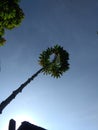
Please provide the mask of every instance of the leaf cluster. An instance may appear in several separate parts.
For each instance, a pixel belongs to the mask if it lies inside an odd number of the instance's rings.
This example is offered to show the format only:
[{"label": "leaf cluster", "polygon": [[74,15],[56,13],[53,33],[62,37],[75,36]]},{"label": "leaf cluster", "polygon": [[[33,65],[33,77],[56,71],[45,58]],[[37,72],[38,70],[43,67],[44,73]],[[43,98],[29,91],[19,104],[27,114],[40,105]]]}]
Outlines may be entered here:
[{"label": "leaf cluster", "polygon": [[[43,70],[44,74],[49,74],[54,77],[59,78],[63,73],[64,72],[68,70],[69,69],[69,65],[68,61],[69,59],[69,55],[67,51],[63,49],[64,48],[58,45],[55,45],[52,49],[52,47],[47,49],[47,50],[42,52],[40,55],[39,60],[39,64],[44,68]],[[54,57],[52,61],[51,60],[50,58],[53,53],[54,55]]]},{"label": "leaf cluster", "polygon": [[24,14],[22,10],[19,6],[18,4],[19,0],[2,0],[4,1],[0,1],[0,39],[2,39],[3,34],[4,36],[5,30],[5,29],[9,29],[10,30],[18,26],[19,26],[22,21],[24,17]]}]

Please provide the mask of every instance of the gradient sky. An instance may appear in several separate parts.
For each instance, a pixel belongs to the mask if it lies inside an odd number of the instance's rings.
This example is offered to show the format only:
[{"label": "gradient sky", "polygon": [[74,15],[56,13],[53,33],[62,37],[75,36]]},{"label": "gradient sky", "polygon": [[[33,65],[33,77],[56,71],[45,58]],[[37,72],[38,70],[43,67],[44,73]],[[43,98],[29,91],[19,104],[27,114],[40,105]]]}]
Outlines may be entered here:
[{"label": "gradient sky", "polygon": [[12,91],[19,87],[23,82],[40,68],[38,64],[38,58],[40,53],[48,47],[58,44],[62,46],[69,52],[70,56],[70,69],[59,79],[55,79],[49,76],[41,74],[24,89],[22,93],[17,96],[4,110],[0,118],[0,130],[7,130],[8,123],[11,118],[16,119],[17,123],[26,120],[36,124],[45,128],[49,130],[98,130],[98,36],[95,31],[98,31],[98,0],[28,0],[21,0],[20,4],[25,14],[25,18],[22,23],[21,26],[11,31],[6,31],[5,37],[7,40],[6,45],[0,48],[0,61],[1,65],[0,80],[0,102],[10,95]]}]

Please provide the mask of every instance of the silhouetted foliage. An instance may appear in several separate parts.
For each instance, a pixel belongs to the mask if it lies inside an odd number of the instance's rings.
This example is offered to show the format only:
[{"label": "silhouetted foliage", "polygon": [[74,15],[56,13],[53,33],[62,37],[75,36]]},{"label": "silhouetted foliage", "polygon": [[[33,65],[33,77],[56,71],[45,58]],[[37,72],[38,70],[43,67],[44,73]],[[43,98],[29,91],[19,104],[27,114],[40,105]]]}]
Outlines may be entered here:
[{"label": "silhouetted foliage", "polygon": [[5,29],[9,29],[10,30],[18,26],[19,26],[22,21],[24,17],[24,14],[22,10],[19,6],[18,2],[20,2],[20,0],[0,0],[0,46],[4,45],[4,44],[6,40],[2,37],[4,34],[5,33]]},{"label": "silhouetted foliage", "polygon": [[2,37],[0,35],[0,46],[3,46],[5,44],[6,40]]}]

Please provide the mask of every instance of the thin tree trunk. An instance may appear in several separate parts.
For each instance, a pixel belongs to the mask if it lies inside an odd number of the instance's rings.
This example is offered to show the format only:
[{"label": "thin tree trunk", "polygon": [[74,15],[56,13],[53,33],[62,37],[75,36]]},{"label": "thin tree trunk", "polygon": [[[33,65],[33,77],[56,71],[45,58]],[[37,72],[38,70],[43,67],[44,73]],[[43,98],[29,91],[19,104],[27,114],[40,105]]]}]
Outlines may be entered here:
[{"label": "thin tree trunk", "polygon": [[12,92],[12,94],[2,102],[1,101],[0,108],[0,114],[2,114],[3,109],[17,96],[21,91],[22,93],[23,88],[24,88],[36,77],[37,77],[38,74],[42,72],[43,68],[42,68],[39,70],[33,75],[29,78],[26,80],[28,81],[26,81],[22,84],[21,84],[19,88]]}]

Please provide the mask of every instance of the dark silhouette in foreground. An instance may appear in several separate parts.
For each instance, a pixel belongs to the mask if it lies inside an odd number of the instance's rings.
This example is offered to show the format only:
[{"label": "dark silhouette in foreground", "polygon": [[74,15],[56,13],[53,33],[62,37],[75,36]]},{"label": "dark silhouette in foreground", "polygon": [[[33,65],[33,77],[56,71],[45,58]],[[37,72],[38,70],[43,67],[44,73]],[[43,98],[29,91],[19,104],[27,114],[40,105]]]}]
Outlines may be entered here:
[{"label": "dark silhouette in foreground", "polygon": [[15,130],[16,126],[16,121],[12,119],[9,121],[9,129],[7,130]]},{"label": "dark silhouette in foreground", "polygon": [[[30,123],[26,121],[22,122],[22,123],[17,130],[47,130],[43,128]],[[16,130],[16,121],[12,119],[9,121],[9,126],[8,130]]]},{"label": "dark silhouette in foreground", "polygon": [[47,130],[45,129],[40,127],[30,123],[26,121],[22,122],[21,126],[16,130]]}]

